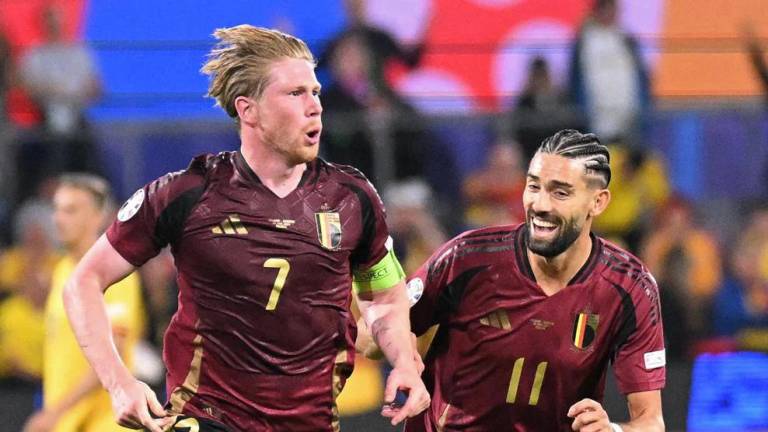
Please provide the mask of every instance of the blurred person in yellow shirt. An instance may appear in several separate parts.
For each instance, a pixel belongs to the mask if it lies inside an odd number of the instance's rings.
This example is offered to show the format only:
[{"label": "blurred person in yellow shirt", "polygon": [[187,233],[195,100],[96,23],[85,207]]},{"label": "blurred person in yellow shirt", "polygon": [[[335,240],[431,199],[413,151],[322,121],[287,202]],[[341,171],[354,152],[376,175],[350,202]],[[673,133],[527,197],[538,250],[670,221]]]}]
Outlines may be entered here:
[{"label": "blurred person in yellow shirt", "polygon": [[662,306],[662,316],[677,324],[664,330],[668,342],[667,358],[686,358],[696,347],[697,343],[710,335],[712,328],[712,310],[714,297],[723,277],[722,251],[716,237],[696,221],[692,204],[680,197],[672,197],[658,211],[651,229],[643,243],[640,256],[645,262],[657,280],[661,295],[666,300]]},{"label": "blurred person in yellow shirt", "polygon": [[55,234],[49,229],[51,225],[52,209],[46,199],[36,198],[25,202],[16,213],[14,219],[14,234],[15,244],[0,255],[0,296],[7,295],[0,303],[0,378],[12,377],[35,381],[40,379],[42,372],[42,350],[44,333],[43,316],[45,301],[48,294],[53,267],[60,257],[55,248]]},{"label": "blurred person in yellow shirt", "polygon": [[618,167],[612,178],[609,188],[612,198],[611,205],[594,221],[594,229],[612,241],[620,243],[633,253],[638,254],[642,235],[646,230],[656,210],[666,201],[670,194],[670,185],[663,162],[653,155],[638,149],[629,148],[619,144],[609,146],[611,154],[611,165]]},{"label": "blurred person in yellow shirt", "polygon": [[[45,330],[43,380],[44,405],[42,410],[31,416],[25,427],[24,432],[54,431],[59,432],[105,432],[127,430],[118,426],[115,422],[108,393],[100,387],[99,382],[83,355],[73,334],[65,313],[62,297],[63,287],[81,257],[96,240],[103,230],[111,213],[109,187],[102,178],[88,174],[65,174],[62,178],[54,196],[54,220],[57,232],[66,254],[58,263],[54,271],[51,290],[45,309]],[[131,368],[133,361],[133,350],[142,335],[144,319],[139,277],[134,273],[116,284],[104,295],[115,341],[127,365]]]}]

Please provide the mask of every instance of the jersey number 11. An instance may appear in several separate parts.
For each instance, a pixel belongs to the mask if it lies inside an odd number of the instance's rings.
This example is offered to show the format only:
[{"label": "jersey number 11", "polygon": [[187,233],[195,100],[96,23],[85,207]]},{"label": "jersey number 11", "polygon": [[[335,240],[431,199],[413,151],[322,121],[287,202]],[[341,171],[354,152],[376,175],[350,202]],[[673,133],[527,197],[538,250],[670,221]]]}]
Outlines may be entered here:
[{"label": "jersey number 11", "polygon": [[[516,359],[513,369],[507,392],[506,402],[512,404],[516,402],[517,394],[525,359],[523,357]],[[548,362],[540,362],[537,366],[528,404],[533,406],[537,405]]]}]

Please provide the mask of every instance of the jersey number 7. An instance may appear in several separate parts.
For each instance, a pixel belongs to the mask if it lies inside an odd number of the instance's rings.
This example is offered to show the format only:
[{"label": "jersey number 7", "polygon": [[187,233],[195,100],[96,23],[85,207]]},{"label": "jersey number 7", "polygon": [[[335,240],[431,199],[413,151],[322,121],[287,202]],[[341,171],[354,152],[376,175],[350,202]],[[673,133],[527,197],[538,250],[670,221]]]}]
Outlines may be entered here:
[{"label": "jersey number 7", "polygon": [[269,311],[275,310],[278,300],[287,278],[287,276],[290,270],[290,264],[286,259],[280,258],[268,258],[263,266],[266,268],[274,268],[279,269],[273,285],[266,308]]}]

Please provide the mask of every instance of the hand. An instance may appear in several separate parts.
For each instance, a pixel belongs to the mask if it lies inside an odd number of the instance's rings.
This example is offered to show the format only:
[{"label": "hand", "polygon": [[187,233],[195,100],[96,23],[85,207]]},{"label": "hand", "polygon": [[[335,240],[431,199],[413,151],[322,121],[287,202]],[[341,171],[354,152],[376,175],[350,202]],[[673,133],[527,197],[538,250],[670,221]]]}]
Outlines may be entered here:
[{"label": "hand", "polygon": [[600,403],[590,399],[584,399],[571,406],[567,414],[568,417],[574,418],[572,425],[572,430],[579,432],[611,432],[610,420],[606,412],[602,407]]},{"label": "hand", "polygon": [[412,349],[413,349],[414,357],[413,359],[415,364],[416,370],[419,375],[423,373],[425,366],[421,357],[418,350],[418,339],[414,333],[410,333]]},{"label": "hand", "polygon": [[[119,385],[115,388],[110,390],[113,410],[117,423],[122,426],[133,429],[146,429],[151,432],[162,432],[174,421],[175,417],[170,417],[159,402],[156,396],[149,386],[142,382],[132,378],[130,382]],[[149,414],[153,414],[159,418],[154,418]]]},{"label": "hand", "polygon": [[42,410],[38,411],[28,418],[23,428],[23,432],[47,432],[53,430],[58,419],[54,412]]},{"label": "hand", "polygon": [[[387,380],[384,397],[385,405],[382,409],[381,413],[384,417],[391,418],[391,424],[394,426],[407,418],[415,416],[427,408],[430,403],[430,397],[422,381],[417,373],[414,369],[395,368],[391,372]],[[406,402],[403,406],[398,406],[394,404],[395,398],[398,390],[404,391],[408,396]]]}]

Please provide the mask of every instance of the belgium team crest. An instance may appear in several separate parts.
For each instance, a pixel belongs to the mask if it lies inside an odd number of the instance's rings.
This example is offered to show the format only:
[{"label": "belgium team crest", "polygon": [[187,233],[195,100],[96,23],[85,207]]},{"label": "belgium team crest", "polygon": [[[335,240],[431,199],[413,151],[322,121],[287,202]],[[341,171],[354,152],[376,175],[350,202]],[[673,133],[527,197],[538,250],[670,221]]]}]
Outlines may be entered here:
[{"label": "belgium team crest", "polygon": [[320,212],[315,214],[318,238],[323,247],[330,250],[336,250],[341,246],[342,232],[339,213],[333,212]]},{"label": "belgium team crest", "polygon": [[573,332],[573,336],[572,338],[574,346],[579,349],[586,349],[595,339],[599,321],[599,314],[579,313],[574,321]]}]

